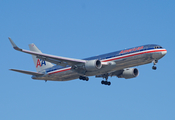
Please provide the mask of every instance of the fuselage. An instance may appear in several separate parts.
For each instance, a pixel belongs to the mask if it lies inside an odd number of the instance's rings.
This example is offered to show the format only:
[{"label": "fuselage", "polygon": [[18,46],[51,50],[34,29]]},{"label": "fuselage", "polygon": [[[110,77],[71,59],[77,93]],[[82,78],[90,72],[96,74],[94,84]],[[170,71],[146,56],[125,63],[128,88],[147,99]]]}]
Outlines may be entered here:
[{"label": "fuselage", "polygon": [[[122,50],[110,53],[100,55],[84,59],[85,60],[99,60],[103,62],[107,62],[112,65],[108,66],[101,66],[103,67],[99,70],[85,73],[85,76],[92,76],[97,75],[104,74],[127,68],[141,65],[150,63],[154,60],[158,60],[164,56],[167,52],[167,50],[158,45],[154,44],[148,44],[150,45],[145,45]],[[63,67],[56,65],[56,66],[46,69],[43,76],[38,77],[34,76],[31,77],[34,79],[42,80],[61,81],[66,81],[75,79],[79,78],[79,77],[81,74],[71,69],[71,66]]]}]

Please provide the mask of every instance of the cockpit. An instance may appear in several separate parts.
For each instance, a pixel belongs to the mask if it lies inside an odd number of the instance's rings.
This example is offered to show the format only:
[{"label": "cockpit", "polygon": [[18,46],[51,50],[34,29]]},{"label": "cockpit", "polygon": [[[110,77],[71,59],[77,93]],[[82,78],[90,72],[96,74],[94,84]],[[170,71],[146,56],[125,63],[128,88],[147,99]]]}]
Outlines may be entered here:
[{"label": "cockpit", "polygon": [[156,49],[160,48],[164,48],[160,46],[155,46],[154,48]]}]

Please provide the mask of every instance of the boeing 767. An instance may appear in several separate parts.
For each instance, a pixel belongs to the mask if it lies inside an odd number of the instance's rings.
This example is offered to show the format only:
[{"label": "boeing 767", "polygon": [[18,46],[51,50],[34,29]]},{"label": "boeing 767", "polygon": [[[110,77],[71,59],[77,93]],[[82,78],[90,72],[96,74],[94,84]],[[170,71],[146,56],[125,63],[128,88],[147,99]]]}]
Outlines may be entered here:
[{"label": "boeing 767", "polygon": [[152,69],[156,71],[156,65],[159,59],[161,59],[167,52],[168,51],[159,45],[155,44],[153,44],[143,45],[110,53],[83,59],[76,59],[58,56],[46,54],[42,53],[36,46],[35,44],[29,44],[29,46],[30,50],[25,50],[20,48],[13,42],[11,38],[9,38],[10,41],[14,49],[21,52],[27,53],[32,55],[33,59],[36,69],[37,72],[25,71],[26,70],[10,69],[10,70],[26,74],[32,75],[32,79],[50,81],[67,81],[77,79],[88,81],[90,76],[100,77],[106,80],[101,80],[101,84],[107,85],[111,85],[111,82],[108,81],[108,77],[111,76],[116,76],[119,78],[123,78],[127,79],[134,78],[138,76],[139,72],[137,68],[131,68],[133,67],[150,63],[153,63]]}]

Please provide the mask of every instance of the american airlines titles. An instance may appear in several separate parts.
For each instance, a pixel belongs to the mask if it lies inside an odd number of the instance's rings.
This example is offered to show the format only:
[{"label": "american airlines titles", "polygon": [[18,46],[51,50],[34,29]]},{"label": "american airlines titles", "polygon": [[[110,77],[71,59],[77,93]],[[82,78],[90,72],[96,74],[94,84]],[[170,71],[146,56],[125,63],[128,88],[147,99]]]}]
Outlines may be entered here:
[{"label": "american airlines titles", "polygon": [[143,46],[139,47],[138,47],[126,50],[122,50],[119,54],[121,54],[131,52],[143,49]]}]

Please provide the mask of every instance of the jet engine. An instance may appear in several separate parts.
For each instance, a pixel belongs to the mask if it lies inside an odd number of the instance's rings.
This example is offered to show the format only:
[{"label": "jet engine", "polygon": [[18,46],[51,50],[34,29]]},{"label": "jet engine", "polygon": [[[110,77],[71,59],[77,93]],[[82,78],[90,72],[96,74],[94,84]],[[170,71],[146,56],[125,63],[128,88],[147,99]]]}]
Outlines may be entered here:
[{"label": "jet engine", "polygon": [[88,71],[92,71],[100,69],[102,66],[102,64],[100,60],[90,60],[86,62],[85,65],[85,69]]},{"label": "jet engine", "polygon": [[127,79],[134,78],[138,76],[139,72],[137,68],[126,68],[128,69],[124,69],[121,75],[117,76],[120,78],[124,78]]}]

